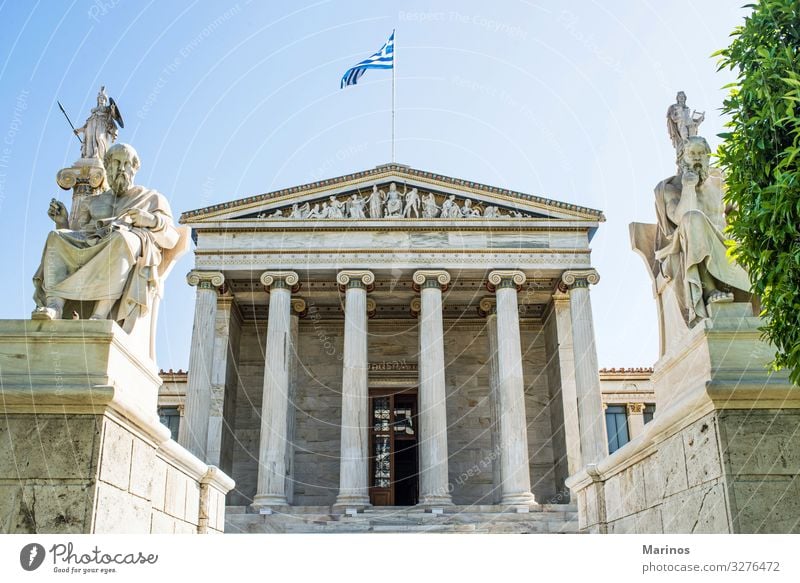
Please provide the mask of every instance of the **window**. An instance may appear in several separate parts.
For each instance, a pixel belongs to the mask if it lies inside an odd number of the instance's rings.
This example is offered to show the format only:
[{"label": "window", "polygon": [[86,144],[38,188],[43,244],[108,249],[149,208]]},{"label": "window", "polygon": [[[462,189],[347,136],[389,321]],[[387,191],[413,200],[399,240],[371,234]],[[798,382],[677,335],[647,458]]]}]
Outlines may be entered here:
[{"label": "window", "polygon": [[643,415],[643,419],[644,425],[653,420],[654,415],[655,411],[655,404],[645,404]]},{"label": "window", "polygon": [[612,453],[624,445],[629,441],[629,435],[627,422],[626,405],[608,405],[605,413],[609,452]]},{"label": "window", "polygon": [[162,424],[169,428],[173,440],[177,440],[180,422],[180,414],[177,408],[159,408],[159,417]]}]

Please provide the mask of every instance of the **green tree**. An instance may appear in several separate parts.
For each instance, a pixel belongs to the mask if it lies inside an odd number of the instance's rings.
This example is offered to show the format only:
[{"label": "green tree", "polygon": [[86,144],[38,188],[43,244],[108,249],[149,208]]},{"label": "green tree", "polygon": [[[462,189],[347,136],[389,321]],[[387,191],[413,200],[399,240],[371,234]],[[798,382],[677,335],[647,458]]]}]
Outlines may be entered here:
[{"label": "green tree", "polygon": [[753,10],[732,33],[733,40],[729,47],[714,54],[720,56],[720,70],[727,67],[738,72],[737,81],[729,85],[730,93],[723,104],[723,112],[730,115],[727,132],[719,135],[725,140],[716,153],[726,173],[726,199],[734,207],[728,217],[730,234],[733,239],[732,255],[750,272],[754,292],[760,296],[766,323],[763,329],[765,335],[778,349],[774,365],[779,368],[788,368],[795,385],[800,381],[800,173],[798,169],[800,130],[798,107],[800,100],[800,0],[762,0],[756,4],[746,5]]}]

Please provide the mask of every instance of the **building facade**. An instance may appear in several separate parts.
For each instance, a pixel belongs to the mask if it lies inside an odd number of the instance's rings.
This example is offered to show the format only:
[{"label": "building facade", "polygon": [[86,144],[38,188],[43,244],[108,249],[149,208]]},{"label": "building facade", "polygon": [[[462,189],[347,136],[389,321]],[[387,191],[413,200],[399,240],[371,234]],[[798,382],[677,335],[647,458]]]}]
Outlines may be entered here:
[{"label": "building facade", "polygon": [[[388,506],[500,505],[522,507],[568,502],[563,481],[580,467],[608,454],[588,287],[599,279],[591,264],[589,243],[603,216],[599,211],[391,164],[362,172],[183,213],[180,222],[193,228],[196,262],[187,282],[197,287],[192,346],[178,441],[203,460],[218,465],[237,481],[227,506],[265,512],[288,507],[358,508]],[[175,391],[163,398],[172,416],[181,414]],[[174,374],[164,386],[181,384]]]}]

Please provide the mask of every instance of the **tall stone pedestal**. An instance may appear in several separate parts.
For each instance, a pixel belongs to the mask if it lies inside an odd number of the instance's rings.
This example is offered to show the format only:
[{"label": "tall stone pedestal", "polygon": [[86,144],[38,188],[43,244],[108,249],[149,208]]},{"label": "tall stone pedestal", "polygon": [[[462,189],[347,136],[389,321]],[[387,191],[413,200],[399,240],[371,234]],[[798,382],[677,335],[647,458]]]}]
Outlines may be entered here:
[{"label": "tall stone pedestal", "polygon": [[0,515],[0,533],[194,533],[221,532],[224,524],[225,495],[235,483],[214,466],[207,466],[170,438],[169,430],[159,423],[156,407],[157,392],[160,382],[154,363],[144,355],[134,353],[127,346],[128,335],[112,321],[61,320],[53,321],[1,320],[0,325]]},{"label": "tall stone pedestal", "polygon": [[580,529],[585,532],[639,533],[800,533],[800,389],[790,383],[785,373],[773,373],[766,368],[775,350],[760,338],[758,318],[753,317],[750,303],[713,304],[711,317],[686,332],[656,363],[652,379],[657,398],[655,419],[646,425],[641,435],[596,464],[589,465],[566,480],[578,502]]}]

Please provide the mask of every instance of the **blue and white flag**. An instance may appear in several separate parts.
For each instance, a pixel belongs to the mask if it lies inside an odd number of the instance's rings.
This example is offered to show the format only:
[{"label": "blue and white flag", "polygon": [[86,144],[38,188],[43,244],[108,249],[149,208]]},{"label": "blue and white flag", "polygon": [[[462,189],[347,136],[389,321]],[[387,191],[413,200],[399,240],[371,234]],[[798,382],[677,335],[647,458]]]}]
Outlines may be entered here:
[{"label": "blue and white flag", "polygon": [[380,50],[368,58],[346,71],[341,80],[340,85],[340,89],[350,85],[355,85],[367,69],[393,69],[394,59],[394,30],[387,42],[382,46]]}]

